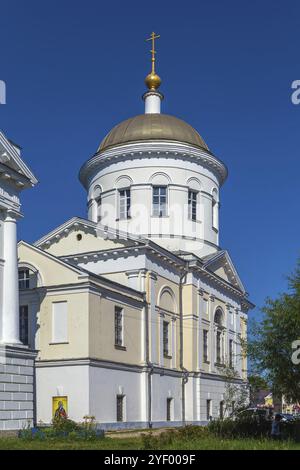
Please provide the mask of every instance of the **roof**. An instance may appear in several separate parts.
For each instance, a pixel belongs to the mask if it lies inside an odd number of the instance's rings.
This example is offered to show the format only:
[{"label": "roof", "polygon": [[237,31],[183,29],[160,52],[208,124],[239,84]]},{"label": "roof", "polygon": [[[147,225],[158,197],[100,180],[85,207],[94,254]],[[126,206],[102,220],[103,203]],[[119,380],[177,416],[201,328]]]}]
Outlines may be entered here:
[{"label": "roof", "polygon": [[114,127],[106,136],[102,141],[98,149],[99,153],[110,147],[116,146],[131,142],[158,140],[177,141],[187,143],[206,150],[210,150],[197,131],[190,125],[174,116],[163,114],[141,114],[126,120]]},{"label": "roof", "polygon": [[22,175],[25,179],[24,182],[28,181],[28,186],[26,183],[26,187],[34,186],[38,182],[36,178],[28,166],[21,158],[16,149],[16,146],[19,150],[21,148],[15,144],[5,136],[3,132],[0,131],[0,165],[4,166],[8,168],[14,172],[16,176],[21,177]]}]

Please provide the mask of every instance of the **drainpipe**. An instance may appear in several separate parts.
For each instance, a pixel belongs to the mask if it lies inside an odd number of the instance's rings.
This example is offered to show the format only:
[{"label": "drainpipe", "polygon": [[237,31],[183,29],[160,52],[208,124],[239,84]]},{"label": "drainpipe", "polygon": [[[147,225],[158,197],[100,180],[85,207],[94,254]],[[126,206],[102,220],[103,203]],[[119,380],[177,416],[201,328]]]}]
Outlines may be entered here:
[{"label": "drainpipe", "polygon": [[145,294],[144,292],[145,306],[145,329],[146,351],[146,361],[148,373],[148,378],[147,376],[148,384],[147,388],[148,392],[148,427],[152,429],[152,383],[153,365],[150,361],[150,352],[149,329],[149,307],[148,298],[150,294],[149,287],[149,271],[146,272],[147,280],[147,286]]},{"label": "drainpipe", "polygon": [[183,345],[183,303],[182,296],[183,284],[185,281],[187,271],[188,273],[186,265],[184,268],[184,273],[180,275],[179,286],[179,304],[180,326],[180,368],[182,372],[181,395],[182,393],[182,425],[185,426],[185,386],[188,381],[188,371],[184,368]]}]

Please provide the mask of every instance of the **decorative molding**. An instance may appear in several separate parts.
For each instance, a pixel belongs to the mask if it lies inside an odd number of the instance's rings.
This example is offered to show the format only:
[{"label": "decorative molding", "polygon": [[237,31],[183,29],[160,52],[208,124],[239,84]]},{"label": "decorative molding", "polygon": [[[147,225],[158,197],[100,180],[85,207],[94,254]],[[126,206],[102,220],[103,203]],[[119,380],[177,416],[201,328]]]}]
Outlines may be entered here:
[{"label": "decorative molding", "polygon": [[87,188],[89,178],[92,173],[99,168],[108,164],[117,159],[121,161],[125,159],[132,159],[151,158],[154,156],[174,159],[179,160],[189,160],[202,166],[209,169],[218,179],[221,186],[227,177],[228,172],[225,164],[208,151],[183,143],[168,141],[150,141],[148,142],[137,142],[118,146],[108,149],[101,153],[97,153],[88,160],[80,169],[79,178],[83,186]]}]

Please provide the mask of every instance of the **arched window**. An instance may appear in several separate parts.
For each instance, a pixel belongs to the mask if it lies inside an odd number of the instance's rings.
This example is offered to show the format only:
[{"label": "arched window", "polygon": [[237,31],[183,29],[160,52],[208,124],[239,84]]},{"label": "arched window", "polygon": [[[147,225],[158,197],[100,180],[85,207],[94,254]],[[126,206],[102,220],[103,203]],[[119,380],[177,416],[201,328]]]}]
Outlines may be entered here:
[{"label": "arched window", "polygon": [[117,219],[122,220],[131,218],[130,208],[131,210],[131,187],[134,181],[130,177],[126,175],[121,175],[116,181],[114,186],[117,191],[117,208],[116,215]]},{"label": "arched window", "polygon": [[216,346],[216,352],[215,350],[216,356],[216,363],[218,364],[222,364],[224,359],[223,354],[223,340],[222,336],[223,324],[223,314],[222,309],[218,308],[215,313],[214,318],[214,322],[216,330],[215,342]]},{"label": "arched window", "polygon": [[218,327],[222,328],[223,326],[223,313],[221,309],[219,308],[215,311],[214,322]]},{"label": "arched window", "polygon": [[168,187],[171,182],[170,178],[166,173],[157,172],[151,176],[149,181],[152,186],[152,215],[156,217],[164,217],[168,216]]},{"label": "arched window", "polygon": [[91,195],[90,206],[90,212],[89,218],[95,222],[100,222],[101,218],[101,198],[102,188],[98,185],[96,185],[93,190]]},{"label": "arched window", "polygon": [[196,221],[197,217],[197,195],[198,193],[196,191],[189,189],[188,194],[188,218],[193,221]]},{"label": "arched window", "polygon": [[200,218],[199,217],[199,208],[198,210],[199,203],[199,199],[201,188],[201,182],[196,178],[192,177],[187,180],[186,184],[188,188],[188,218],[193,221],[195,221]]},{"label": "arched window", "polygon": [[131,197],[131,193],[130,188],[127,188],[123,189],[119,189],[119,219],[121,220],[130,218]]},{"label": "arched window", "polygon": [[32,289],[37,287],[40,280],[38,274],[37,270],[36,270],[32,267],[29,265],[21,264],[18,269],[19,289],[19,290]]}]

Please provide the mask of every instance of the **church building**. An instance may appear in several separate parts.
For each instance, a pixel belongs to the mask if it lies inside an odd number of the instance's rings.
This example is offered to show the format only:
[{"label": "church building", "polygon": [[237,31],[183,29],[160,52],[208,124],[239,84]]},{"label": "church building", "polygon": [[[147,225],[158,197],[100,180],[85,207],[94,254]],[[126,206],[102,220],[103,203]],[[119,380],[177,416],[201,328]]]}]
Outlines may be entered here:
[{"label": "church building", "polygon": [[247,381],[247,360],[241,348],[241,337],[246,337],[247,313],[253,306],[228,252],[219,245],[219,221],[220,189],[227,177],[227,167],[212,151],[194,128],[179,118],[161,113],[163,96],[159,89],[161,81],[155,70],[154,32],[152,39],[152,70],[145,80],[147,90],[143,96],[145,112],[119,123],[102,139],[95,153],[80,167],[79,178],[87,193],[87,219],[73,217],[32,244],[22,241],[18,243],[20,304],[20,340],[31,351],[36,351],[34,412],[36,423],[49,424],[58,410],[64,410],[72,420],[81,421],[84,416],[93,416],[102,428],[145,427],[199,423],[224,415],[226,386],[223,370],[228,366],[237,371],[236,383],[242,387]]}]

